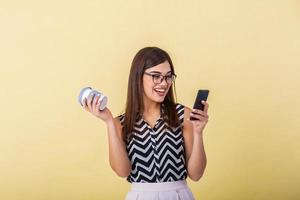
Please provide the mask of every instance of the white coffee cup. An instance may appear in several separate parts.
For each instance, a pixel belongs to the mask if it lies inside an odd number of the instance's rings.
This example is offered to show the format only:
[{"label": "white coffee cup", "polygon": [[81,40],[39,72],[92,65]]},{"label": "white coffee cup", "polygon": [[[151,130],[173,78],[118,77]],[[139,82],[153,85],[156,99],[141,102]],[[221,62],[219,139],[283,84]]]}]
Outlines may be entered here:
[{"label": "white coffee cup", "polygon": [[101,101],[99,108],[99,110],[104,110],[106,108],[108,99],[107,96],[106,96],[102,93],[92,89],[91,87],[87,87],[83,88],[80,92],[79,97],[78,95],[78,100],[82,107],[83,105],[85,97],[86,99],[88,98],[90,94],[94,94],[95,96],[93,97],[99,96],[100,96],[100,97],[97,103],[100,101]]}]

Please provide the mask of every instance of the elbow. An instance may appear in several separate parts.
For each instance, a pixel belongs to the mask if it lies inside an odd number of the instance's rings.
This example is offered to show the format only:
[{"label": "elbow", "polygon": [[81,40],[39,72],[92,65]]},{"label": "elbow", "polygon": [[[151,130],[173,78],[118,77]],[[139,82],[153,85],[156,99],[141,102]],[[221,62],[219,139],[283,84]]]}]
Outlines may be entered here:
[{"label": "elbow", "polygon": [[190,166],[188,168],[188,175],[190,179],[196,182],[200,180],[204,174],[207,162],[206,163],[206,159],[201,166],[200,164],[195,166],[196,165]]},{"label": "elbow", "polygon": [[204,174],[205,169],[205,165],[204,167],[198,170],[192,170],[188,171],[188,175],[190,179],[196,182],[200,180]]},{"label": "elbow", "polygon": [[130,172],[128,169],[128,171],[126,170],[114,170],[116,174],[120,177],[125,178],[129,176]]},{"label": "elbow", "polygon": [[129,175],[131,171],[132,170],[128,167],[115,167],[111,166],[111,167],[116,174],[120,177],[124,178],[128,176],[129,176]]},{"label": "elbow", "polygon": [[198,182],[201,178],[203,175],[204,174],[199,174],[197,175],[189,175],[190,179],[194,181],[194,182]]}]

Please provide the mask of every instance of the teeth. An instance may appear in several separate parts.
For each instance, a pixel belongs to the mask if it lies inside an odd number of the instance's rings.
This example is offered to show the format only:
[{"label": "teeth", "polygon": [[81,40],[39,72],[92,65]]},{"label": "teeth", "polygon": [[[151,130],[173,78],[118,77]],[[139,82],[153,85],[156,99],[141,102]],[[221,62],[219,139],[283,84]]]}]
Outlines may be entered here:
[{"label": "teeth", "polygon": [[163,89],[155,89],[156,91],[161,92],[165,92],[165,90]]}]

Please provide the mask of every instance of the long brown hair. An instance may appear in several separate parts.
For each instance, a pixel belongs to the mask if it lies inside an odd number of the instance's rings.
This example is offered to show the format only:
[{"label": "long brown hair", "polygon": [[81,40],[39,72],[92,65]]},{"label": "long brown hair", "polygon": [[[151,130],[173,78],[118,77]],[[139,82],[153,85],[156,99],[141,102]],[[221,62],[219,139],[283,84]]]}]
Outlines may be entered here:
[{"label": "long brown hair", "polygon": [[[123,128],[123,137],[125,140],[130,137],[132,132],[134,128],[134,125],[140,118],[144,108],[143,93],[144,93],[143,84],[143,75],[145,70],[167,61],[169,62],[171,69],[171,73],[175,75],[175,73],[172,61],[168,53],[165,51],[157,47],[146,47],[138,51],[133,60],[131,66],[128,83],[127,99],[124,119]],[[175,98],[174,97],[175,87],[174,82],[168,92],[162,104],[163,118],[166,123],[169,127],[176,127],[179,125],[179,121],[176,110]],[[172,91],[174,86],[174,92]]]}]

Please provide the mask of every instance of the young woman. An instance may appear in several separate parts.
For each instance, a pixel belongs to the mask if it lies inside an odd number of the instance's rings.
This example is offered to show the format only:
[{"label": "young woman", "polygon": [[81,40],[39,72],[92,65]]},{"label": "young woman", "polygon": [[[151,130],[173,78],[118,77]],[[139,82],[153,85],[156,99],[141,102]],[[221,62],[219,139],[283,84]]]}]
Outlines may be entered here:
[{"label": "young woman", "polygon": [[[175,102],[174,95],[173,86],[176,76],[171,59],[167,52],[157,47],[147,47],[140,50],[135,56],[132,63],[129,76],[126,109],[123,115],[114,118],[108,108],[99,111],[98,97],[91,96],[85,101],[84,108],[91,113],[105,122],[107,126],[109,145],[109,160],[112,168],[120,177],[127,177],[127,180],[132,183],[132,187],[127,195],[126,200],[147,199],[151,200],[158,199],[171,199],[190,200],[194,198],[186,182],[187,176],[197,182],[203,175],[206,165],[206,156],[203,143],[203,131],[208,120],[208,103],[203,101],[204,107],[204,111],[191,109]],[[188,120],[192,116],[198,120]]]}]

